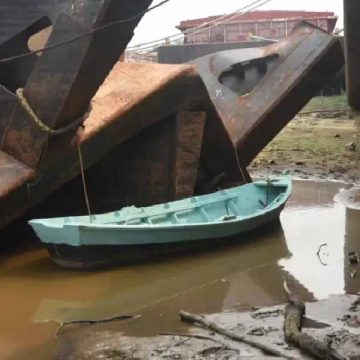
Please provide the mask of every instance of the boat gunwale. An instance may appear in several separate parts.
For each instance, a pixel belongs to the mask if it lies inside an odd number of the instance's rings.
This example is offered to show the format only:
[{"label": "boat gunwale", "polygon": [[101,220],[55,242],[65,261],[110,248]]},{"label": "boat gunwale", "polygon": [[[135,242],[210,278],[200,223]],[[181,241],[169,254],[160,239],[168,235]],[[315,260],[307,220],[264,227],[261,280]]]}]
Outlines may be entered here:
[{"label": "boat gunwale", "polygon": [[[285,188],[284,192],[278,195],[282,195],[281,201],[277,201],[278,197],[276,198],[263,209],[257,210],[248,215],[242,216],[238,215],[234,219],[228,220],[221,220],[221,218],[217,220],[198,223],[194,223],[188,224],[184,223],[162,224],[146,224],[148,223],[133,225],[106,223],[89,223],[85,225],[77,222],[70,223],[56,224],[45,223],[43,221],[57,219],[43,219],[31,220],[29,223],[43,226],[49,228],[60,230],[68,228],[76,228],[80,231],[85,230],[95,231],[104,230],[132,230],[147,230],[174,229],[195,228],[212,225],[232,224],[256,218],[267,214],[277,209],[285,204],[291,194],[292,188],[292,178],[288,175],[275,178],[276,183],[270,183],[272,187],[281,187]],[[238,196],[234,195],[230,195],[220,200],[212,200],[204,204],[197,202],[189,206],[185,209],[174,210],[168,209],[161,214],[174,213],[178,211],[183,211],[201,207],[219,201],[223,201],[230,200]],[[130,217],[127,221],[155,216],[158,214],[148,215],[139,213]],[[255,186],[267,186],[268,182],[265,180],[260,180],[251,184]],[[112,212],[98,215],[96,216],[104,216],[113,214],[117,211]],[[242,185],[236,188],[245,187]]]},{"label": "boat gunwale", "polygon": [[[111,224],[89,224],[85,225],[79,224],[64,224],[63,228],[66,227],[76,227],[80,230],[91,230],[98,231],[103,229],[106,230],[139,230],[150,229],[154,230],[165,229],[163,230],[189,228],[187,229],[202,227],[212,225],[233,224],[238,222],[256,218],[276,210],[285,204],[291,194],[292,184],[291,178],[289,176],[286,183],[277,184],[277,187],[286,187],[286,191],[281,194],[282,195],[281,201],[277,201],[278,197],[274,199],[271,203],[263,209],[255,211],[249,215],[243,216],[237,216],[233,219],[229,220],[218,220],[198,223],[184,224],[179,223],[169,224],[150,224],[128,225],[123,224],[119,225]],[[195,206],[190,209],[192,209],[198,206]],[[263,187],[263,184],[259,185]],[[199,208],[202,205],[198,205]]]}]

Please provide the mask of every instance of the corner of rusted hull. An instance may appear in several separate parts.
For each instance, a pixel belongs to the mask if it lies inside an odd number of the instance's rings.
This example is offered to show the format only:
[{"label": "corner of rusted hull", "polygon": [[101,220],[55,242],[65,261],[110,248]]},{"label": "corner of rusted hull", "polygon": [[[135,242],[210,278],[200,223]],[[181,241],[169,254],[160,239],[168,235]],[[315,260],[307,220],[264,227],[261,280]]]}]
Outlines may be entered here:
[{"label": "corner of rusted hull", "polygon": [[303,22],[296,27],[291,35],[276,43],[262,48],[225,51],[201,58],[195,62],[206,85],[212,101],[223,126],[238,154],[240,166],[246,167],[271,140],[322,87],[330,77],[336,73],[344,63],[340,42],[337,38],[310,24]]}]

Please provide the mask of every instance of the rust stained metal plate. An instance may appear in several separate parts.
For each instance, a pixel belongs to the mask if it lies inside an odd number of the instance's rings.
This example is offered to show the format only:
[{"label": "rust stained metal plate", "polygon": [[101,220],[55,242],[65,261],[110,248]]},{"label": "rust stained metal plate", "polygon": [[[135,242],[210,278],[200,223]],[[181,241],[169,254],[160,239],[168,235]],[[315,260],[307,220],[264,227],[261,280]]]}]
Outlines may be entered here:
[{"label": "rust stained metal plate", "polygon": [[[142,17],[138,17],[132,21],[122,23],[115,27],[99,32],[75,42],[44,53],[38,60],[26,85],[24,93],[30,104],[41,120],[50,127],[55,129],[68,124],[80,117],[87,111],[90,101],[131,39],[134,29]],[[118,0],[94,1],[89,2],[77,1],[76,13],[70,15],[65,13],[58,15],[47,45],[51,45],[68,39],[84,33],[94,27],[98,27],[113,21],[129,18],[145,10],[150,4],[152,0],[138,0],[134,1]],[[10,123],[8,136],[5,140],[3,150],[33,169],[37,168],[45,146],[47,135],[21,113],[16,112]],[[84,23],[84,13],[91,13],[91,27]],[[62,139],[55,140],[61,143]]]},{"label": "rust stained metal plate", "polygon": [[[92,203],[98,211],[104,212],[112,210],[118,207],[132,204],[142,206],[171,201],[193,195],[198,168],[205,118],[205,113],[181,112],[173,114],[151,126],[122,144],[107,155],[87,171],[87,184]],[[99,173],[103,174],[100,179]],[[105,181],[106,187],[102,186]]]},{"label": "rust stained metal plate", "polygon": [[201,150],[203,142],[203,136],[206,119],[206,112],[188,112],[182,111],[178,113],[176,121],[175,158],[171,165],[174,179],[172,181],[174,188],[172,192],[174,194],[173,199],[174,200],[180,199],[193,196],[198,172]]},{"label": "rust stained metal plate", "polygon": [[[340,43],[336,38],[310,24],[303,22],[296,27],[290,36],[275,44],[261,48],[225,51],[201,58],[195,61],[200,74],[203,79],[224,128],[239,156],[240,165],[246,167],[256,156],[316,93],[325,83],[344,63]],[[208,148],[209,154],[216,156],[217,149]]]}]

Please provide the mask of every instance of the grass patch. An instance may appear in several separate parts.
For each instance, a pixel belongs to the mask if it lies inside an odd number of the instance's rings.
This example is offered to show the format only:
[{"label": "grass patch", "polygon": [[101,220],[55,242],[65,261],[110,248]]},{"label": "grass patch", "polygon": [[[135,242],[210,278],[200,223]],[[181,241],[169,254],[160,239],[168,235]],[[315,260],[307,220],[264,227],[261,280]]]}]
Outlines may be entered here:
[{"label": "grass patch", "polygon": [[[329,178],[333,177],[351,181],[360,181],[360,124],[353,120],[344,120],[340,121],[332,119],[327,119],[315,120],[311,118],[306,119],[294,120],[285,127],[278,136],[273,139],[258,156],[253,164],[259,170],[271,167],[281,169],[293,169],[300,168],[296,165],[301,164],[300,170],[314,174],[328,174]],[[356,148],[353,152],[346,147],[350,143],[354,143]]]},{"label": "grass patch", "polygon": [[304,112],[308,112],[322,110],[339,110],[350,109],[350,108],[347,102],[347,98],[345,92],[344,94],[337,96],[326,97],[324,96],[320,96],[312,98],[308,104],[304,107],[302,111]]}]

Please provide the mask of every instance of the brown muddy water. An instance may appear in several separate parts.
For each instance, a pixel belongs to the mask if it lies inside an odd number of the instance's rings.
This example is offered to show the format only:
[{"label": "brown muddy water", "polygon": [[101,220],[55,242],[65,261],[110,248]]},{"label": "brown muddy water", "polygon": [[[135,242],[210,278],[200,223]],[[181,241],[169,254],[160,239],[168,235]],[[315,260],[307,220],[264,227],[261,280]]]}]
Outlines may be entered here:
[{"label": "brown muddy water", "polygon": [[[347,256],[350,251],[360,251],[360,212],[349,209],[333,200],[335,195],[347,188],[344,184],[306,181],[299,181],[294,184],[293,196],[281,216],[280,224],[248,236],[246,240],[232,245],[144,264],[123,267],[97,272],[87,272],[63,270],[52,263],[46,251],[39,249],[24,251],[19,250],[0,259],[1,312],[0,333],[0,358],[25,359],[31,352],[31,358],[56,359],[58,340],[77,330],[73,325],[62,328],[56,341],[54,335],[59,324],[67,321],[103,319],[122,314],[140,314],[140,318],[129,321],[108,323],[99,326],[107,330],[122,331],[128,336],[150,336],[166,331],[184,331],[177,318],[178,311],[182,309],[197,313],[210,313],[239,310],[256,305],[269,305],[284,302],[283,281],[284,276],[293,283],[306,301],[325,298],[331,294],[354,293],[360,291],[360,272],[353,278]],[[326,243],[318,254],[318,248]]]}]

